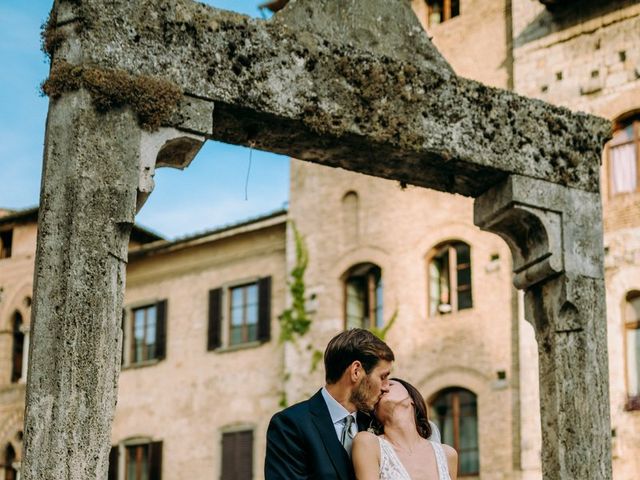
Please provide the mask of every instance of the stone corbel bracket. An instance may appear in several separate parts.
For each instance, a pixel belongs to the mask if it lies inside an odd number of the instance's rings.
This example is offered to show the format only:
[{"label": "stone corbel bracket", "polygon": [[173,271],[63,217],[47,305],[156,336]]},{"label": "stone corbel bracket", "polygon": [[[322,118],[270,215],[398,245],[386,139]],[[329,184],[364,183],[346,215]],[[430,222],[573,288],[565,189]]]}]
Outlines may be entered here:
[{"label": "stone corbel bracket", "polygon": [[600,200],[598,194],[570,188],[541,180],[517,175],[510,175],[506,180],[476,198],[474,209],[474,223],[482,229],[496,234],[503,238],[510,248],[513,258],[514,285],[519,289],[525,289],[561,273],[597,278],[603,278],[602,258],[603,254]]},{"label": "stone corbel bracket", "polygon": [[153,190],[155,183],[153,179],[156,168],[165,167],[184,169],[188,167],[202,147],[207,138],[212,132],[213,102],[186,96],[178,109],[171,119],[171,126],[165,126],[154,132],[143,131],[140,143],[140,155],[138,189],[136,204],[136,211],[139,212]]}]

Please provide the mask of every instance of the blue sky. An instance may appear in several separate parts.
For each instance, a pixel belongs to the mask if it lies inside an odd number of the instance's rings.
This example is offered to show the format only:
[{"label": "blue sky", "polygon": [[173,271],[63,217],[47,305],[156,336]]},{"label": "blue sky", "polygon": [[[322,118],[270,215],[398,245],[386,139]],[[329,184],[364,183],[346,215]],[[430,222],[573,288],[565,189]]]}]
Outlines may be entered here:
[{"label": "blue sky", "polygon": [[[208,141],[188,169],[182,171],[164,168],[158,170],[155,177],[156,188],[136,219],[140,224],[170,238],[181,236],[244,219],[282,208],[288,197],[289,171],[287,158],[265,152],[253,151],[248,188],[248,200],[245,200],[245,184],[249,160],[249,149]],[[0,0],[0,7],[0,120],[0,208],[20,209],[37,205],[39,194],[45,121],[49,99],[39,95],[39,85],[48,74],[48,64],[44,55],[40,50],[40,26],[46,18],[53,0]],[[257,17],[261,14],[257,6],[262,0],[206,0],[207,4]]]}]

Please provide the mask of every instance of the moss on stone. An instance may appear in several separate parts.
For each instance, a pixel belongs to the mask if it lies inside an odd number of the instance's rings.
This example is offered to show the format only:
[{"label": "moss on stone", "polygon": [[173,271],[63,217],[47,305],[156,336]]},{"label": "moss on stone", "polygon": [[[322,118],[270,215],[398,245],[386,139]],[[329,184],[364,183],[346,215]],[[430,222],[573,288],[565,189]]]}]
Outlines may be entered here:
[{"label": "moss on stone", "polygon": [[148,76],[133,76],[122,70],[108,69],[102,69],[72,65],[66,62],[58,62],[51,70],[49,78],[42,84],[42,91],[52,99],[57,99],[65,93],[75,91],[84,88],[90,93],[95,108],[102,113],[117,108],[121,108],[128,105],[136,112],[140,126],[146,130],[153,131],[158,129],[162,123],[166,121],[176,108],[182,96],[181,90],[175,85],[168,81]]},{"label": "moss on stone", "polygon": [[61,29],[57,28],[57,17],[56,10],[52,9],[46,21],[41,25],[41,50],[51,59],[56,49],[63,43],[66,38],[65,34]]}]

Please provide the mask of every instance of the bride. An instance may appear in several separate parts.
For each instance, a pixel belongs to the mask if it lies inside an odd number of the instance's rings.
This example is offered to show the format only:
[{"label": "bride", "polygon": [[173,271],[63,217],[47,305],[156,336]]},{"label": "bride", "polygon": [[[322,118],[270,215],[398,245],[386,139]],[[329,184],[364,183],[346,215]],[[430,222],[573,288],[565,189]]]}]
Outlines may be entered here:
[{"label": "bride", "polygon": [[452,447],[429,440],[431,433],[425,402],[418,390],[407,382],[394,378],[389,381],[389,391],[383,394],[374,410],[375,417],[382,426],[382,433],[378,436],[367,431],[358,433],[353,442],[352,456],[357,480],[457,480],[457,453]]}]

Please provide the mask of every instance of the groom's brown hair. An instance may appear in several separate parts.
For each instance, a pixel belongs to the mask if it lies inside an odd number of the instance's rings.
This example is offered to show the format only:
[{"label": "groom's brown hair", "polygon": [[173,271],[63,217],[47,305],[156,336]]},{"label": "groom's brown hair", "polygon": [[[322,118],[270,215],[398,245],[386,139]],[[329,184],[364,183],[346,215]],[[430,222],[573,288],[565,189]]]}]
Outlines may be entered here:
[{"label": "groom's brown hair", "polygon": [[369,331],[364,329],[355,328],[343,332],[332,338],[328,344],[324,354],[325,374],[327,384],[334,384],[339,380],[346,369],[355,361],[359,361],[363,366],[366,373],[369,374],[380,360],[385,360],[390,362],[394,361],[394,354],[388,345]]}]

